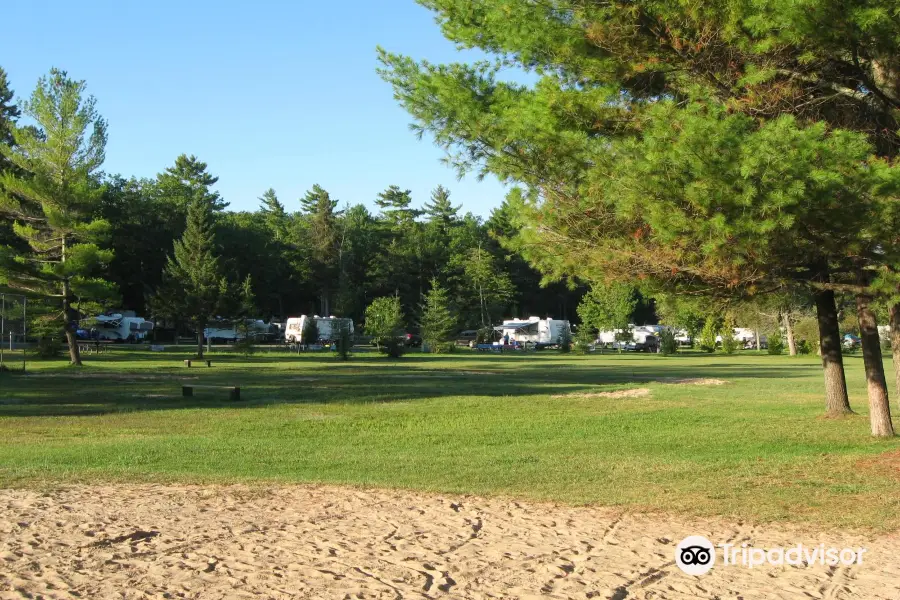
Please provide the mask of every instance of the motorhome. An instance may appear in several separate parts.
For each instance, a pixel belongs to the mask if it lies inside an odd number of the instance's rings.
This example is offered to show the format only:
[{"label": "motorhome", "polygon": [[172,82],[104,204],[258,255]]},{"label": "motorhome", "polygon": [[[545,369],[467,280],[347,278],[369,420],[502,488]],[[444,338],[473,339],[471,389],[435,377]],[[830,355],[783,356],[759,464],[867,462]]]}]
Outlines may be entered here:
[{"label": "motorhome", "polygon": [[[327,317],[302,315],[303,316],[287,318],[284,329],[284,340],[289,343],[314,344],[320,342],[335,342],[339,336],[341,326],[346,326],[351,337],[354,332],[354,327],[351,319],[332,316]],[[309,320],[315,322],[318,334],[316,340],[303,340],[303,331]]]},{"label": "motorhome", "polygon": [[131,313],[115,313],[98,316],[90,320],[90,328],[96,339],[119,341],[130,341],[134,342],[141,341],[145,338],[147,333],[153,329],[153,323]]},{"label": "motorhome", "polygon": [[503,321],[503,324],[494,328],[500,337],[524,344],[532,344],[538,349],[557,345],[563,337],[571,338],[571,328],[568,320],[544,319],[537,317],[530,317],[526,320],[515,319]]}]

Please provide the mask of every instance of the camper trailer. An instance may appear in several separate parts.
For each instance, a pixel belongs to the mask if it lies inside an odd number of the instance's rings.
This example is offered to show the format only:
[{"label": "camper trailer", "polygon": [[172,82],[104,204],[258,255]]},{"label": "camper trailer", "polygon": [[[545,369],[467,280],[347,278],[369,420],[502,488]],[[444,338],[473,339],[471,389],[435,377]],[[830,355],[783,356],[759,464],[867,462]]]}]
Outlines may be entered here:
[{"label": "camper trailer", "polygon": [[503,324],[494,328],[500,337],[523,344],[534,345],[536,349],[557,345],[562,337],[571,337],[571,328],[568,320],[542,319],[538,317],[531,317],[526,320],[505,320]]},{"label": "camper trailer", "polygon": [[[340,331],[340,324],[346,325],[351,336],[353,335],[354,329],[352,320],[348,318],[339,318],[334,316],[326,317],[303,315],[299,317],[292,317],[287,319],[284,330],[285,341],[289,343],[314,344],[318,342],[330,342],[337,341]],[[318,333],[318,340],[307,340],[303,339],[303,330],[309,320],[313,320],[316,325]]]},{"label": "camper trailer", "polygon": [[114,314],[100,315],[91,320],[91,327],[96,338],[102,340],[125,341],[142,341],[148,332],[154,328],[153,323],[131,313],[122,314],[116,313]]}]

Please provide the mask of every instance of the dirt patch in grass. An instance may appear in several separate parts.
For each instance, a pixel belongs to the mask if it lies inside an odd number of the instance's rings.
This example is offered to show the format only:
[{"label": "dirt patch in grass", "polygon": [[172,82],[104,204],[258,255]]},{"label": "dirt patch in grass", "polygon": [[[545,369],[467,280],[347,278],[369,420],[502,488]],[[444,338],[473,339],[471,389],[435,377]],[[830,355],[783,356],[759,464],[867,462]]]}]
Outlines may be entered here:
[{"label": "dirt patch in grass", "polygon": [[628,398],[648,396],[651,392],[648,388],[637,388],[635,389],[622,390],[603,392],[580,392],[565,394],[552,395],[551,398],[556,399],[587,399],[602,398],[611,399]]},{"label": "dirt patch in grass", "polygon": [[683,385],[706,386],[715,386],[726,385],[728,382],[724,380],[709,378],[667,378],[659,380],[660,383],[674,385]]},{"label": "dirt patch in grass", "polygon": [[894,450],[858,460],[856,466],[861,469],[881,475],[888,476],[896,479],[900,479],[900,450]]}]

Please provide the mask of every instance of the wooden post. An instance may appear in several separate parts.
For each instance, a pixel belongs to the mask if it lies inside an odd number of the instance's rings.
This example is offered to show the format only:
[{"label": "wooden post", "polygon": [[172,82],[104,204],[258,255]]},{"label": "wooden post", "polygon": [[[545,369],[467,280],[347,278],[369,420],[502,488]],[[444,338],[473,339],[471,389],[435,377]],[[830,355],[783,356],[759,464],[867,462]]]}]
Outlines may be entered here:
[{"label": "wooden post", "polygon": [[230,400],[235,401],[239,401],[240,399],[240,387],[235,387],[231,389],[230,394]]},{"label": "wooden post", "polygon": [[189,368],[191,367],[191,360],[187,359],[184,360],[184,365]]},{"label": "wooden post", "polygon": [[182,396],[185,397],[192,397],[193,395],[193,387],[191,386],[182,386]]}]

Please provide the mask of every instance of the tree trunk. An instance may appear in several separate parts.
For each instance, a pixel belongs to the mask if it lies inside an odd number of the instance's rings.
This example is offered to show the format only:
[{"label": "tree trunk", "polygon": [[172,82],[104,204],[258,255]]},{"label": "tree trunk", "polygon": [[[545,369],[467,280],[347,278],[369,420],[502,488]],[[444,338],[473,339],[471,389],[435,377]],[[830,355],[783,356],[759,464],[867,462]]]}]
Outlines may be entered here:
[{"label": "tree trunk", "polygon": [[895,383],[899,399],[900,397],[900,304],[893,304],[890,308],[890,337],[892,352],[892,358],[895,374]]},{"label": "tree trunk", "polygon": [[756,348],[757,352],[761,352],[761,343],[760,334],[758,330],[758,329],[754,331],[755,337]]},{"label": "tree trunk", "polygon": [[[64,278],[62,284],[63,316],[65,320],[64,330],[70,357],[70,364],[76,366],[82,366],[79,348],[77,342],[77,324],[78,315],[71,304],[71,290],[68,278]],[[67,256],[67,239],[65,234],[62,239],[61,248],[61,263],[65,264]]]},{"label": "tree trunk", "polygon": [[890,409],[876,318],[870,306],[872,300],[871,296],[860,294],[856,297],[857,311],[862,349],[866,374],[872,435],[878,437],[892,437],[894,432],[890,413]]},{"label": "tree trunk", "polygon": [[852,412],[849,402],[842,358],[839,324],[834,292],[830,290],[816,292],[815,296],[816,310],[820,344],[820,354],[822,358],[826,396],[826,416],[841,416]]},{"label": "tree trunk", "polygon": [[203,344],[204,340],[203,327],[198,327],[196,334],[197,336],[197,358],[202,359],[204,355],[204,351]]},{"label": "tree trunk", "polygon": [[789,349],[789,356],[796,356],[797,352],[796,343],[794,338],[792,322],[790,316],[786,313],[782,313],[782,319],[785,329],[786,337]]}]

